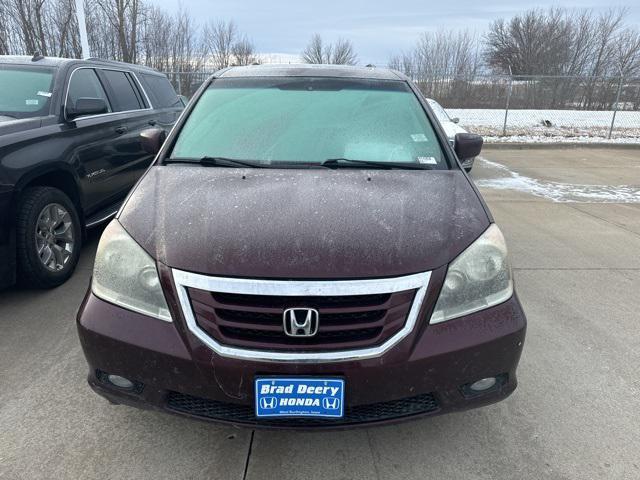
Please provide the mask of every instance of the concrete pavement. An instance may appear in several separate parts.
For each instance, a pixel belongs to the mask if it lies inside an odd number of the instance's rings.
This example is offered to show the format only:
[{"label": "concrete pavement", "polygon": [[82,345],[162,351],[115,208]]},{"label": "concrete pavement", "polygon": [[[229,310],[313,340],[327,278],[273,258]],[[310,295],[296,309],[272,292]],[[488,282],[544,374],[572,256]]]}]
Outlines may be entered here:
[{"label": "concrete pavement", "polygon": [[509,244],[519,296],[529,320],[528,336],[519,370],[519,389],[504,402],[481,409],[385,427],[341,432],[303,433],[238,430],[110,404],[92,393],[85,384],[86,368],[75,330],[74,315],[87,286],[98,235],[94,234],[85,247],[79,269],[67,285],[46,292],[15,289],[0,293],[0,479],[184,478],[257,479],[360,479],[640,479],[640,377],[640,203],[635,201],[634,188],[640,191],[640,151],[604,149],[540,150],[487,150],[472,172]]}]

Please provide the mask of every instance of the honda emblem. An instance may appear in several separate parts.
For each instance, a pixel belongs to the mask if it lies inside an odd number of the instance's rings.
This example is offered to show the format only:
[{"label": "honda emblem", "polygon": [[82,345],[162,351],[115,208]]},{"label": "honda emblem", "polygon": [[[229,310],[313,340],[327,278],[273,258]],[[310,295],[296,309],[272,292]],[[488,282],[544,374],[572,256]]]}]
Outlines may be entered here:
[{"label": "honda emblem", "polygon": [[319,313],[317,310],[309,308],[291,308],[284,311],[283,318],[283,323],[285,334],[291,337],[312,337],[317,334],[319,326]]}]

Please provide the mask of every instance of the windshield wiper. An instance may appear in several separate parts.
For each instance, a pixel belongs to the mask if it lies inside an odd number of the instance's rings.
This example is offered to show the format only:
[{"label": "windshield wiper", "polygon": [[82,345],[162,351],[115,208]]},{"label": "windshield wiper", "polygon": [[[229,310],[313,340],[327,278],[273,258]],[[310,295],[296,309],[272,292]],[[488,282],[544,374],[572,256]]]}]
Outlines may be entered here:
[{"label": "windshield wiper", "polygon": [[352,167],[355,165],[361,165],[384,169],[413,169],[424,170],[429,168],[422,164],[418,164],[403,162],[391,162],[375,161],[359,160],[344,158],[331,158],[323,161],[320,165],[329,168]]},{"label": "windshield wiper", "polygon": [[205,166],[234,167],[263,168],[269,168],[268,166],[259,162],[255,162],[222,157],[204,156],[199,158],[183,158],[179,157],[173,158],[166,158],[163,162],[164,164],[175,163],[184,163],[199,164]]}]

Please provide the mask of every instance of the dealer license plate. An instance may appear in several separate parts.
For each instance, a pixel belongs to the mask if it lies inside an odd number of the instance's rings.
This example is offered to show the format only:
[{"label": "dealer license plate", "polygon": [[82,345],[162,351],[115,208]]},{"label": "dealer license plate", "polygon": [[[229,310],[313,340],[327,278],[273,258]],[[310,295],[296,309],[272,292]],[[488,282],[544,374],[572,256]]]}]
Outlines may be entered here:
[{"label": "dealer license plate", "polygon": [[255,378],[255,413],[257,418],[272,417],[322,417],[341,418],[344,414],[344,380],[333,378],[273,377]]}]

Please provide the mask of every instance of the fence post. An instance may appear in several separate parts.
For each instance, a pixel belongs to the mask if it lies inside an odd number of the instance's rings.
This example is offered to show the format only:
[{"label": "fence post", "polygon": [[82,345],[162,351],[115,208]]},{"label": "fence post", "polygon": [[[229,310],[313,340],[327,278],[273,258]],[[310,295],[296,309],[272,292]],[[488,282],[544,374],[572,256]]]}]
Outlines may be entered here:
[{"label": "fence post", "polygon": [[502,136],[506,136],[506,130],[508,114],[509,108],[510,98],[512,90],[513,77],[511,68],[509,65],[509,84],[507,92],[505,111],[503,127]]},{"label": "fence post", "polygon": [[614,109],[611,124],[608,136],[608,139],[611,139],[612,135],[612,131],[614,127],[617,112],[623,83],[623,76],[621,71],[621,73],[615,102]]},{"label": "fence post", "polygon": [[181,95],[182,95],[182,87],[181,76],[181,72],[179,68],[176,77],[177,75],[178,90],[178,94]]}]

